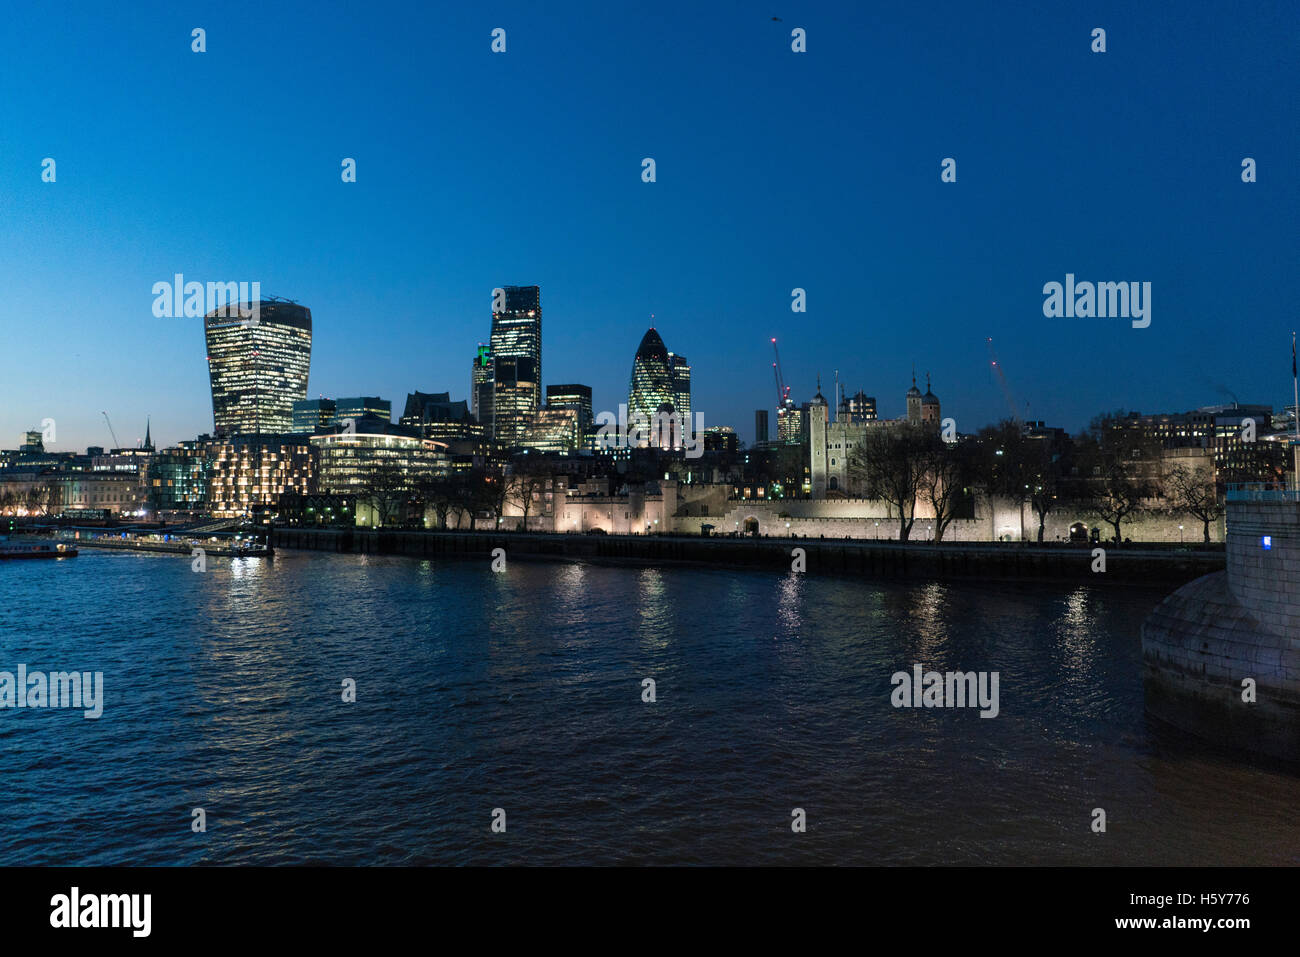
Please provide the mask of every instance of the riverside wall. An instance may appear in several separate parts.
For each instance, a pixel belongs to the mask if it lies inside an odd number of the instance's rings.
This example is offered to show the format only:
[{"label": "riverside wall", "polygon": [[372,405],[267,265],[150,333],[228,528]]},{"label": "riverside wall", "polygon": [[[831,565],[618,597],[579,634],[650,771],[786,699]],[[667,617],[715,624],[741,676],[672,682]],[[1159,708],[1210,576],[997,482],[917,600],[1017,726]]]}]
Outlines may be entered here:
[{"label": "riverside wall", "polygon": [[1092,571],[1095,561],[1092,546],[1053,546],[1030,544],[931,544],[810,539],[728,538],[657,535],[599,535],[436,531],[341,528],[308,529],[276,528],[270,537],[273,548],[424,557],[489,558],[494,548],[504,548],[510,558],[544,560],[647,564],[690,564],[734,568],[763,568],[790,572],[795,548],[804,549],[807,573],[846,575],[869,578],[959,578],[987,580],[1041,580],[1086,582],[1096,584],[1179,584],[1224,568],[1223,548],[1195,549],[1129,546],[1107,548],[1105,572]]},{"label": "riverside wall", "polygon": [[1226,569],[1186,584],[1163,601],[1142,625],[1147,711],[1159,719],[1203,738],[1300,762],[1300,502],[1282,497],[1275,501],[1228,501]]}]

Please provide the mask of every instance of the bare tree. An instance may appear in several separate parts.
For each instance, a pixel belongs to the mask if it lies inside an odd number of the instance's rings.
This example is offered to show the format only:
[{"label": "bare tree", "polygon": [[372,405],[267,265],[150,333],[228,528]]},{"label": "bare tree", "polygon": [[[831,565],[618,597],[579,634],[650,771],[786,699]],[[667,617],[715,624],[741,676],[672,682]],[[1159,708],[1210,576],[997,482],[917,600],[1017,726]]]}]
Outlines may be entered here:
[{"label": "bare tree", "polygon": [[526,459],[516,459],[512,465],[510,474],[505,476],[506,499],[510,503],[519,507],[522,513],[522,530],[527,531],[528,517],[536,499],[547,487],[549,476],[537,464]]},{"label": "bare tree", "polygon": [[969,495],[968,484],[972,475],[972,458],[968,447],[959,444],[950,446],[936,434],[931,433],[922,439],[921,452],[923,469],[918,496],[934,510],[934,542],[941,542],[947,528],[967,504]]},{"label": "bare tree", "polygon": [[1011,499],[1017,503],[1021,521],[1020,539],[1025,541],[1024,514],[1025,506],[1036,483],[1036,472],[1032,455],[1034,450],[1021,425],[1013,420],[1008,419],[981,429],[977,437],[979,450],[978,473],[980,480],[991,495]]},{"label": "bare tree", "polygon": [[1213,477],[1193,470],[1183,465],[1177,465],[1165,474],[1166,494],[1171,509],[1192,515],[1203,522],[1203,542],[1210,542],[1210,525],[1224,514],[1224,506],[1219,497]]},{"label": "bare tree", "polygon": [[1153,466],[1158,456],[1158,445],[1142,432],[1128,427],[1121,413],[1113,413],[1095,418],[1086,433],[1077,440],[1081,451],[1079,459],[1086,482],[1083,492],[1087,509],[1114,528],[1116,543],[1122,542],[1122,523],[1144,507],[1146,500],[1154,496],[1157,490],[1151,476]]},{"label": "bare tree", "polygon": [[411,487],[408,480],[392,469],[382,469],[373,472],[364,486],[358,498],[365,501],[375,509],[375,526],[379,527],[388,524],[396,518],[411,496]]},{"label": "bare tree", "polygon": [[24,498],[24,504],[29,515],[45,515],[48,511],[50,495],[50,487],[48,483],[40,484],[34,482],[27,488]]},{"label": "bare tree", "polygon": [[510,487],[502,473],[482,470],[476,470],[471,474],[467,489],[467,500],[474,512],[487,511],[493,520],[492,528],[496,529],[500,524]]},{"label": "bare tree", "polygon": [[429,476],[418,481],[415,487],[416,497],[422,507],[428,507],[434,510],[438,528],[447,529],[449,515],[459,501],[459,492],[456,482],[449,476]]},{"label": "bare tree", "polygon": [[848,469],[850,479],[862,485],[868,497],[882,499],[895,511],[899,521],[899,540],[908,541],[915,519],[915,507],[926,467],[928,430],[909,424],[879,426],[867,431],[861,444],[850,451]]}]

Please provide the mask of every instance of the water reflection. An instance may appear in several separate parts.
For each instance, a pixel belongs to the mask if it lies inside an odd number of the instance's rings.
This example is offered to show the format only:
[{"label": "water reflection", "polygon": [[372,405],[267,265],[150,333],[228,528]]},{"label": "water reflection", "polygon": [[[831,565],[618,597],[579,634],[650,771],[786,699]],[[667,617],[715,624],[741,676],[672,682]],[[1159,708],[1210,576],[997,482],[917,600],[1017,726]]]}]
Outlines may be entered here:
[{"label": "water reflection", "polygon": [[1079,587],[1065,599],[1065,610],[1057,630],[1059,647],[1062,653],[1061,664],[1068,681],[1083,681],[1089,679],[1097,652],[1094,633],[1095,623],[1088,609],[1089,595],[1087,589]]},{"label": "water reflection", "polygon": [[804,620],[802,612],[806,593],[805,578],[803,574],[792,572],[780,581],[778,588],[778,622],[782,633],[789,637],[798,637],[802,631]]},{"label": "water reflection", "polygon": [[916,662],[936,667],[943,662],[948,640],[948,622],[952,614],[952,609],[948,607],[949,587],[939,583],[932,583],[913,590],[909,616],[914,629],[912,645]]},{"label": "water reflection", "polygon": [[587,610],[592,601],[587,578],[587,566],[580,564],[570,564],[558,569],[555,576],[555,593],[554,610],[557,626],[564,628],[573,628],[587,623]]},{"label": "water reflection", "polygon": [[643,647],[648,650],[662,650],[669,647],[671,636],[669,627],[672,619],[671,609],[666,598],[665,580],[663,570],[655,568],[643,568],[637,574],[637,612],[639,620],[639,634]]},{"label": "water reflection", "polygon": [[[0,830],[0,863],[178,864],[201,856],[220,864],[546,863],[867,864],[1295,864],[1300,825],[1292,813],[1296,776],[1155,745],[1146,725],[1136,625],[1159,597],[1131,589],[884,583],[702,568],[638,568],[511,562],[507,573],[491,574],[488,562],[286,553],[266,566],[256,559],[195,574],[185,558],[102,553],[49,569],[6,569],[0,640],[28,661],[90,663],[105,674],[107,721],[29,720],[6,740],[6,811],[22,825]],[[917,662],[933,670],[999,670],[1003,677],[1000,716],[986,721],[970,710],[892,708],[888,676]],[[188,829],[160,825],[190,801],[216,800],[229,838],[196,846]],[[796,852],[761,820],[795,803],[816,810]],[[523,823],[508,845],[484,840],[484,809],[506,803]],[[1102,796],[1125,840],[1099,842],[1077,816]],[[51,774],[50,755],[92,755],[73,775]],[[86,835],[65,823],[110,816],[121,825]],[[344,677],[357,679],[356,703],[339,700]],[[658,681],[658,703],[643,703],[641,681]]]}]

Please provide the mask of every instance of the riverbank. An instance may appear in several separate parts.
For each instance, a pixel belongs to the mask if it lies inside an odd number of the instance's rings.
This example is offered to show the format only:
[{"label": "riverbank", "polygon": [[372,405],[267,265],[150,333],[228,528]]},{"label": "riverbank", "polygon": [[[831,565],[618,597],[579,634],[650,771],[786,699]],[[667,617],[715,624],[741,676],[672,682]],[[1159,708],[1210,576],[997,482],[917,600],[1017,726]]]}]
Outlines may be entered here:
[{"label": "riverbank", "polygon": [[1094,571],[1093,546],[986,543],[943,544],[760,538],[713,538],[663,535],[637,536],[401,530],[276,528],[270,536],[273,548],[430,557],[475,557],[490,561],[493,550],[501,547],[510,559],[654,565],[692,564],[716,567],[791,569],[796,548],[802,549],[806,573],[878,578],[1082,581],[1117,584],[1181,584],[1225,567],[1223,549],[1182,549],[1165,546],[1124,545],[1105,549],[1105,572]]},{"label": "riverbank", "polygon": [[136,541],[128,538],[114,540],[104,539],[98,540],[80,539],[74,541],[80,547],[135,551],[144,551],[180,554],[191,556],[194,548],[202,548],[206,556],[249,557],[265,557],[270,553],[266,547],[244,548],[236,548],[207,544],[191,544],[187,542],[169,542],[165,543]]}]

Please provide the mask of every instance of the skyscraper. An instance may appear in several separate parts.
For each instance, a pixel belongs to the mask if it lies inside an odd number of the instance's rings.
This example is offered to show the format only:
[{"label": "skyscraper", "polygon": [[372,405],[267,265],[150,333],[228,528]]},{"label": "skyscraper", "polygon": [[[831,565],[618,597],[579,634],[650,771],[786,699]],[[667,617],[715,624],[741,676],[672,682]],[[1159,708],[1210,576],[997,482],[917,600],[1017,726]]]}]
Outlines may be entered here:
[{"label": "skyscraper", "polygon": [[239,433],[287,433],[293,430],[293,403],[306,398],[311,353],[312,323],[310,310],[296,303],[276,300],[259,302],[255,321],[224,313],[231,311],[224,307],[206,315],[204,323],[216,436],[223,437]]},{"label": "skyscraper", "polygon": [[[635,357],[629,387],[628,410],[629,422],[638,414],[643,415],[651,431],[647,437],[651,444],[678,445],[682,429],[688,425],[686,419],[680,416],[677,403],[684,400],[689,410],[689,368],[684,359],[668,352],[662,339],[652,326],[643,336]],[[655,427],[655,416],[662,412],[679,414],[678,422],[668,435]],[[684,386],[684,394],[678,391]]]},{"label": "skyscraper", "polygon": [[560,384],[546,386],[546,405],[548,409],[573,409],[577,414],[577,428],[580,433],[592,423],[593,417],[592,391],[590,386],[579,384]]},{"label": "skyscraper", "polygon": [[691,409],[691,370],[685,356],[669,352],[668,354],[672,383],[674,409],[679,415],[684,426],[690,423]]},{"label": "skyscraper", "polygon": [[497,441],[511,446],[520,440],[532,417],[541,407],[541,333],[542,315],[539,286],[505,286],[503,307],[498,311],[494,308],[490,345],[493,381],[493,407],[490,427]]},{"label": "skyscraper", "polygon": [[473,360],[470,399],[470,409],[473,416],[478,422],[490,424],[492,419],[492,395],[493,383],[491,355],[489,346],[480,343]]},{"label": "skyscraper", "polygon": [[767,444],[770,436],[769,415],[767,409],[757,409],[755,412],[755,446]]}]

